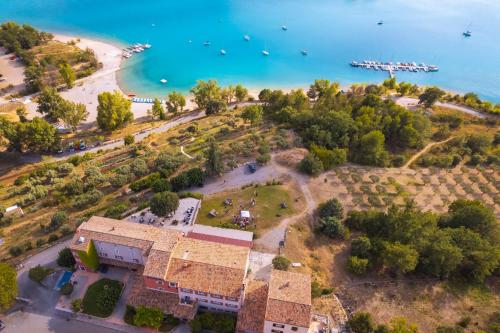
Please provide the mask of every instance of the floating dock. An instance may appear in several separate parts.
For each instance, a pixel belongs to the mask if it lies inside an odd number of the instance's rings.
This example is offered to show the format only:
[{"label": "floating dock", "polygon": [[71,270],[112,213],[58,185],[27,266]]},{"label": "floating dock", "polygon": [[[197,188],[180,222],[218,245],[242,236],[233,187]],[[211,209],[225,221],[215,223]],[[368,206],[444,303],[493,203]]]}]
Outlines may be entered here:
[{"label": "floating dock", "polygon": [[350,65],[354,67],[373,70],[377,71],[379,70],[388,72],[391,78],[395,77],[395,72],[399,71],[416,72],[435,72],[439,71],[439,67],[434,65],[427,65],[423,63],[418,64],[415,62],[396,62],[396,63],[365,60],[360,62],[356,61],[352,61]]}]

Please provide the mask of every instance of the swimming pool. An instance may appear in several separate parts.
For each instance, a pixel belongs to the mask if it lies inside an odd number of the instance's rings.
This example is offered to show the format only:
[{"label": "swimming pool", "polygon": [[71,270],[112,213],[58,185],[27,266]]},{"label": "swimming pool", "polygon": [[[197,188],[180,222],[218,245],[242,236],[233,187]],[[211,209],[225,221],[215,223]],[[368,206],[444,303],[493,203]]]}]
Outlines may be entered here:
[{"label": "swimming pool", "polygon": [[59,279],[56,284],[54,288],[55,290],[59,291],[63,285],[70,281],[71,278],[73,274],[73,272],[69,271],[64,271],[64,272]]}]

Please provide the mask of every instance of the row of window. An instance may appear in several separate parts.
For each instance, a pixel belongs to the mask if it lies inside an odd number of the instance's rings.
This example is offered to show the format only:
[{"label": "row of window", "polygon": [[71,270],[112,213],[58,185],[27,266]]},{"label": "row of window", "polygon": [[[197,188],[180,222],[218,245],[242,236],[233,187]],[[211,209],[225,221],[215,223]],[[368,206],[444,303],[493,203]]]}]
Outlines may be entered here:
[{"label": "row of window", "polygon": [[[168,286],[171,288],[176,288],[177,286],[178,285],[174,282],[168,282]],[[156,283],[160,285],[163,285],[164,283],[164,281],[160,280],[156,280]]]},{"label": "row of window", "polygon": [[[278,328],[285,328],[285,324],[273,323],[272,326]],[[283,331],[281,330],[272,329],[271,332],[274,333],[283,333]],[[292,326],[291,329],[293,331],[298,331],[298,327]]]},{"label": "row of window", "polygon": [[[123,256],[115,255],[114,258],[118,260],[122,260],[122,261],[124,260]],[[108,257],[108,254],[106,253],[100,253],[98,254],[102,257]],[[139,263],[139,260],[137,259],[133,259],[134,264],[135,263]]]},{"label": "row of window", "polygon": [[[205,292],[199,291],[194,291],[190,289],[181,288],[180,290],[185,293],[193,293],[197,295],[205,296],[209,295]],[[220,295],[216,294],[210,294],[210,297],[218,299],[224,299],[224,297]],[[238,300],[237,298],[229,297],[225,297],[226,300],[231,301],[237,302]]]}]

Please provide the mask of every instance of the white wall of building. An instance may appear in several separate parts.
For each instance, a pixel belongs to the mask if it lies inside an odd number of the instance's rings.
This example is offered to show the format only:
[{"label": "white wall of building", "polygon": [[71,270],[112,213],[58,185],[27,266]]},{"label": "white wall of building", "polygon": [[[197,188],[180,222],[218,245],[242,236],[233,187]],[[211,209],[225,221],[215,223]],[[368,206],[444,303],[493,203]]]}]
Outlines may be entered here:
[{"label": "white wall of building", "polygon": [[139,264],[144,265],[144,260],[142,256],[142,252],[139,248],[131,247],[94,240],[94,243],[99,256],[110,259],[118,260],[130,263]]},{"label": "white wall of building", "polygon": [[[307,333],[309,329],[309,328],[302,327],[285,324],[272,322],[266,320],[264,324],[264,333]],[[292,328],[296,327],[296,330],[292,329]],[[283,326],[285,327],[280,327]]]},{"label": "white wall of building", "polygon": [[205,295],[197,295],[194,291],[190,293],[182,290],[182,288],[179,288],[179,296],[181,300],[185,299],[187,297],[194,301],[197,300],[199,305],[210,309],[212,308],[221,311],[231,311],[236,312],[240,310],[241,306],[241,297],[235,301],[231,301],[224,298],[221,299],[213,297],[209,294]]}]

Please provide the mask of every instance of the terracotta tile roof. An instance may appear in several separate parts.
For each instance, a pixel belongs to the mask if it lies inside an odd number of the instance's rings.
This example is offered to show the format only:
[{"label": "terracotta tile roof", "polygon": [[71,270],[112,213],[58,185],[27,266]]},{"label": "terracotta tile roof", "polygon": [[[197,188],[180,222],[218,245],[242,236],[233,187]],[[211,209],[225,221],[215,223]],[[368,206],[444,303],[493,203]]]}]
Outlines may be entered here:
[{"label": "terracotta tile roof", "polygon": [[179,298],[178,294],[152,290],[147,288],[144,284],[143,277],[139,274],[131,277],[128,283],[130,284],[130,291],[126,303],[136,307],[141,305],[152,308],[155,307],[160,309],[168,314],[172,314],[174,308],[179,302]]},{"label": "terracotta tile roof", "polygon": [[197,239],[233,245],[252,247],[253,233],[251,232],[239,230],[223,228],[207,226],[198,224],[195,224],[192,230],[188,232],[187,237]]},{"label": "terracotta tile roof", "polygon": [[171,253],[169,252],[152,249],[149,254],[147,261],[144,267],[144,271],[143,275],[151,277],[158,279],[164,279],[166,274],[170,258]]},{"label": "terracotta tile roof", "polygon": [[307,274],[295,273],[277,270],[273,270],[270,277],[269,288],[265,319],[270,321],[305,327],[309,327],[311,311],[311,277]]},{"label": "terracotta tile roof", "polygon": [[182,234],[178,231],[169,229],[162,229],[146,225],[96,216],[92,216],[88,221],[81,224],[72,241],[71,248],[77,250],[86,250],[90,239],[94,240],[138,248],[142,250],[145,256],[151,248],[169,252],[171,251]]},{"label": "terracotta tile roof", "polygon": [[176,258],[192,262],[196,262],[225,267],[230,268],[245,270],[250,250],[245,247],[231,245],[211,242],[201,240],[186,238],[181,238],[172,253],[172,258]]},{"label": "terracotta tile roof", "polygon": [[166,280],[177,282],[180,288],[196,290],[229,297],[240,298],[245,276],[245,270],[213,265],[174,258],[171,258],[167,273]]},{"label": "terracotta tile roof", "polygon": [[178,303],[180,304],[175,305],[172,310],[172,313],[174,317],[179,318],[186,320],[193,320],[197,313],[198,307],[199,306],[195,303],[191,305],[182,304]]},{"label": "terracotta tile roof", "polygon": [[268,292],[268,287],[267,282],[252,280],[247,285],[244,303],[238,314],[236,333],[252,332],[261,333],[263,332],[266,309],[266,304]]}]

